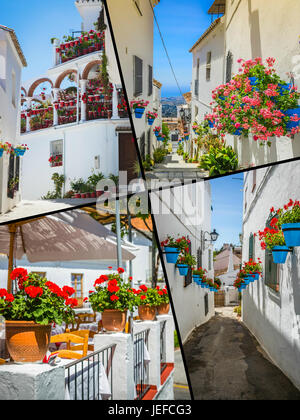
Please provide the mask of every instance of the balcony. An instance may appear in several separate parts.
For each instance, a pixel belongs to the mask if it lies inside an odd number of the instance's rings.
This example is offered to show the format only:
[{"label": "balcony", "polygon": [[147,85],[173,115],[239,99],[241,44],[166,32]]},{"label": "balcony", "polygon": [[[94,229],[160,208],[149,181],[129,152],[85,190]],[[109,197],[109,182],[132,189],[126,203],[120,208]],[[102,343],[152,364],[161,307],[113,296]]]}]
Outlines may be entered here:
[{"label": "balcony", "polygon": [[105,32],[95,31],[87,32],[82,32],[80,37],[72,37],[74,36],[65,37],[65,42],[60,44],[58,40],[54,43],[55,53],[55,65],[59,65],[67,62],[74,59],[79,58],[88,54],[98,51],[104,51],[105,47]]}]

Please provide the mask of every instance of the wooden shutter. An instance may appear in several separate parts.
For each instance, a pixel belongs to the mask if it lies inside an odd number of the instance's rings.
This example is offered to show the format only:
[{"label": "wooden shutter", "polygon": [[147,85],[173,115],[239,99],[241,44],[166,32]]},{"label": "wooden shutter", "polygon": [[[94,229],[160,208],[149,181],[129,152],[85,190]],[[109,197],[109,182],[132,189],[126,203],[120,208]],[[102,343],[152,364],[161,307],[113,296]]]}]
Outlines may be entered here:
[{"label": "wooden shutter", "polygon": [[[192,283],[192,271],[190,267],[189,266],[189,270],[187,276],[185,276],[184,285],[184,287],[186,287]],[[188,246],[189,247],[189,251],[191,254],[191,244],[190,242]]]},{"label": "wooden shutter", "polygon": [[134,95],[137,96],[141,95],[143,92],[143,62],[139,57],[135,56],[134,57]]},{"label": "wooden shutter", "polygon": [[148,68],[148,96],[151,96],[153,92],[153,70],[152,66],[149,65]]},{"label": "wooden shutter", "polygon": [[231,52],[229,51],[227,55],[226,62],[226,83],[229,83],[232,77],[232,70],[233,56]]}]

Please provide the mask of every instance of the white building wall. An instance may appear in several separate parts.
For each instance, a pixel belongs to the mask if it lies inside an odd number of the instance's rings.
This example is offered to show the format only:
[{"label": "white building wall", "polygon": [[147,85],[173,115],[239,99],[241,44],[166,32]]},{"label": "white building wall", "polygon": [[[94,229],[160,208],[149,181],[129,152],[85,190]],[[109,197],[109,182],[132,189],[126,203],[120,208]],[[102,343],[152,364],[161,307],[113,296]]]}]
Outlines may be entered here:
[{"label": "white building wall", "polygon": [[[300,358],[300,334],[299,330],[300,316],[300,248],[294,248],[294,252],[288,256],[286,263],[278,265],[279,293],[264,284],[264,277],[257,282],[251,283],[243,293],[242,306],[243,321],[260,343],[275,363],[291,380],[299,389],[300,385],[300,372],[299,368]],[[300,168],[298,162],[293,162],[257,170],[257,185],[252,193],[253,183],[250,171],[245,176],[245,196],[244,203],[248,202],[244,213],[243,236],[243,261],[249,261],[249,235],[264,228],[272,206],[276,208],[281,207],[288,202],[290,198],[299,199],[300,193]],[[263,272],[264,270],[265,252],[261,249],[259,240],[256,236],[254,249],[256,261],[259,256],[263,262]]]},{"label": "white building wall", "polygon": [[[0,28],[0,139],[3,143],[8,142],[14,145],[17,143],[16,136],[20,129],[19,108],[21,93],[21,74],[23,66],[19,56],[8,32]],[[9,155],[5,152],[0,159],[0,213],[4,213],[11,209],[20,199],[20,192],[16,193],[13,199],[7,197],[8,170],[9,162]],[[13,102],[13,92],[15,92],[14,103]],[[20,159],[22,164],[23,158]]]},{"label": "white building wall", "polygon": [[[80,178],[86,180],[92,173],[92,169],[101,172],[107,177],[110,173],[118,174],[118,164],[119,160],[118,135],[115,130],[118,124],[118,120],[114,121],[110,120],[95,120],[77,125],[61,126],[44,129],[34,132],[21,135],[22,140],[27,143],[30,150],[30,159],[24,159],[23,166],[22,189],[22,199],[27,200],[34,200],[39,199],[50,190],[54,191],[54,185],[51,178],[54,173],[64,174],[66,178],[65,191],[71,190],[70,181]],[[48,161],[50,157],[50,142],[57,140],[64,140],[63,166],[59,167],[51,167]],[[97,170],[95,166],[95,157],[100,156],[100,166]]]},{"label": "white building wall", "polygon": [[[254,0],[250,2],[246,0],[226,2],[226,13],[222,20],[224,24],[224,36],[222,36],[220,24],[206,37],[194,51],[193,68],[195,73],[196,57],[203,55],[202,62],[206,62],[205,51],[212,50],[212,58],[223,50],[224,55],[219,57],[217,64],[212,61],[211,77],[213,82],[212,87],[202,79],[199,88],[200,95],[208,100],[208,105],[211,100],[211,91],[225,81],[226,67],[226,57],[229,50],[233,55],[232,75],[237,74],[239,69],[238,58],[253,59],[260,56],[263,60],[269,57],[274,57],[276,61],[275,65],[276,71],[283,80],[289,81],[287,73],[294,72],[296,86],[300,87],[299,82],[299,41],[298,18],[300,11],[300,3],[296,0],[287,0],[283,2],[279,0]],[[300,156],[300,137],[298,133],[293,141],[287,137],[273,138],[271,147],[265,146],[261,147],[258,142],[254,141],[251,135],[247,138],[226,135],[226,143],[234,148],[238,155],[240,166],[259,165]],[[200,122],[202,116],[200,112]]]},{"label": "white building wall", "polygon": [[[190,237],[192,248],[192,254],[196,256],[198,250],[201,245],[201,230],[211,232],[211,199],[210,184],[202,182],[195,184],[187,185],[183,187],[175,187],[170,199],[168,190],[164,190],[160,193],[151,193],[151,203],[160,242],[167,238],[168,235],[175,237],[184,235]],[[168,264],[165,259],[165,264],[172,297],[174,304],[180,332],[182,340],[185,341],[194,328],[209,320],[214,314],[214,297],[213,292],[208,291],[193,283],[184,288],[184,277],[180,276],[178,270],[174,264]],[[208,270],[208,277],[214,278],[213,263],[213,247],[206,242],[205,249],[202,254],[202,267]],[[204,297],[208,292],[208,312],[205,316]],[[209,270],[209,251],[211,251],[211,267]],[[169,199],[174,200],[171,206]],[[170,213],[170,206],[172,210]]]}]

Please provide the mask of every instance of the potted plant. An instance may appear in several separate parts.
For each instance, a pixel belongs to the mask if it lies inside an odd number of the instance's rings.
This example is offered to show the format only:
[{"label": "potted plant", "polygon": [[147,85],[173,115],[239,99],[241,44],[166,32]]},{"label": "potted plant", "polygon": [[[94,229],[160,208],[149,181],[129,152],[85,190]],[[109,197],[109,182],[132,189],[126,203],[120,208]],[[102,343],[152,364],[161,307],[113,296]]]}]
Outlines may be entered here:
[{"label": "potted plant", "polygon": [[10,143],[4,142],[6,143],[4,143],[0,141],[0,157],[2,157],[5,150],[8,153],[10,153],[12,149]]},{"label": "potted plant", "polygon": [[156,287],[159,297],[159,303],[157,307],[156,307],[158,315],[161,315],[168,314],[170,309],[170,302],[168,293],[166,287],[160,289],[160,285]]},{"label": "potted plant", "polygon": [[300,246],[300,203],[298,200],[294,200],[290,199],[289,202],[277,211],[278,223],[278,227],[281,227],[285,240],[286,246],[291,247],[295,247]]},{"label": "potted plant", "polygon": [[68,325],[74,318],[74,312],[72,308],[78,304],[77,300],[70,297],[74,294],[75,290],[68,286],[64,286],[62,289],[54,283],[47,281],[47,279],[37,274],[29,273],[23,268],[16,268],[10,275],[11,280],[18,282],[18,291],[14,294],[8,293],[6,289],[0,289],[0,314],[5,318],[6,338],[7,347],[11,357],[15,362],[27,363],[38,362],[42,361],[48,349],[52,324],[56,323],[60,325],[64,320]]},{"label": "potted plant", "polygon": [[187,247],[190,242],[186,237],[180,237],[176,239],[168,235],[167,239],[161,242],[161,246],[164,250],[166,257],[167,262],[175,264],[179,255],[181,251]]},{"label": "potted plant", "polygon": [[135,100],[130,102],[130,105],[133,110],[135,114],[135,117],[140,119],[143,115],[146,107],[148,106],[149,102],[150,101],[139,100]]},{"label": "potted plant", "polygon": [[261,243],[261,247],[264,251],[267,248],[272,251],[273,259],[274,263],[278,264],[282,264],[286,262],[286,259],[290,248],[286,245],[284,236],[282,230],[275,227],[276,219],[273,223],[274,227],[268,228],[270,227],[265,227],[264,231],[259,231],[259,238],[262,242]]},{"label": "potted plant", "polygon": [[26,150],[30,150],[29,149],[27,145],[28,144],[18,144],[20,145],[16,145],[13,149],[14,154],[17,156],[23,156],[25,154]]},{"label": "potted plant", "polygon": [[148,125],[152,126],[154,122],[155,119],[157,118],[158,114],[154,112],[148,111],[146,114],[147,122],[148,120]]},{"label": "potted plant", "polygon": [[156,308],[161,304],[160,295],[157,289],[149,288],[145,285],[141,285],[139,289],[135,291],[136,301],[136,305],[138,309],[139,318],[143,321],[153,321],[156,316]]},{"label": "potted plant", "polygon": [[156,137],[158,137],[161,130],[161,127],[160,126],[156,126],[153,130],[154,133]]},{"label": "potted plant", "polygon": [[106,275],[102,275],[95,281],[94,285],[95,291],[90,291],[89,300],[94,311],[102,313],[102,320],[103,326],[106,331],[117,332],[123,332],[125,328],[127,315],[127,310],[132,311],[136,305],[136,301],[134,291],[129,283],[126,283],[121,276],[124,271],[124,268],[118,268],[117,273],[113,273]]},{"label": "potted plant", "polygon": [[258,261],[256,262],[252,259],[251,258],[248,262],[244,262],[242,269],[242,271],[245,275],[245,276],[249,281],[250,282],[254,282],[254,281],[259,279],[260,274],[262,273],[262,268],[261,261],[258,257]]},{"label": "potted plant", "polygon": [[176,265],[178,269],[181,276],[185,276],[188,274],[189,268],[193,267],[196,263],[196,260],[194,256],[187,252],[185,252],[181,255],[180,255],[177,261]]},{"label": "potted plant", "polygon": [[193,269],[193,279],[196,284],[201,285],[201,282],[202,280],[205,276],[207,272],[207,270],[200,267],[196,269]]}]

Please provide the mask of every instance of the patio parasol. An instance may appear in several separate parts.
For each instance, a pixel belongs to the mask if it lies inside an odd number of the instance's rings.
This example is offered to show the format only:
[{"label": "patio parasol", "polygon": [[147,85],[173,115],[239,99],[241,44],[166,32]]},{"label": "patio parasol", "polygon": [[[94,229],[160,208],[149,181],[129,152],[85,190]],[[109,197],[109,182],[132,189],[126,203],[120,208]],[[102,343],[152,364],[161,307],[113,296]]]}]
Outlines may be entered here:
[{"label": "patio parasol", "polygon": [[125,261],[129,261],[135,258],[135,255],[128,250],[125,245],[121,245],[118,237],[86,213],[80,210],[73,210],[67,212],[50,215],[0,226],[0,252],[8,255],[8,273],[7,290],[11,291],[12,281],[11,283],[10,274],[13,269],[13,264],[14,258],[21,259],[25,254],[29,262],[58,261],[93,260],[118,260],[118,249],[121,249],[121,258]]}]

